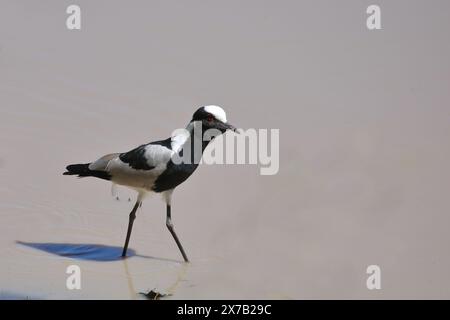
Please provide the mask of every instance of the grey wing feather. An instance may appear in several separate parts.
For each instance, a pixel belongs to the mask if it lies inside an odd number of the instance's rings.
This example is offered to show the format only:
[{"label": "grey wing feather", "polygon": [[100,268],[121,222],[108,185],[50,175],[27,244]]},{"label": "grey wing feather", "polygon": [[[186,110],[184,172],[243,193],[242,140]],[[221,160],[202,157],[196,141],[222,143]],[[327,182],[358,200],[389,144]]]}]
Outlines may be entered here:
[{"label": "grey wing feather", "polygon": [[115,159],[121,154],[119,153],[113,153],[104,156],[93,162],[89,164],[89,169],[92,170],[108,171],[107,169],[110,162],[110,161]]}]

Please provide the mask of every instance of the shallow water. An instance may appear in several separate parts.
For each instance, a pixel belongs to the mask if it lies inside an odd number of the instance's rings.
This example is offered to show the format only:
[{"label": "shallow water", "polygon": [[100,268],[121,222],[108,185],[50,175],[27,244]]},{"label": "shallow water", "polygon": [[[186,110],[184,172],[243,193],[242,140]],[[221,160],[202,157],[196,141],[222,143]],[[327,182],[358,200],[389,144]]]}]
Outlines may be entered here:
[{"label": "shallow water", "polygon": [[[365,5],[359,1],[348,1],[344,7],[333,1],[288,1],[283,4],[237,1],[142,4],[125,5],[119,1],[79,1],[84,21],[80,32],[67,31],[64,24],[66,4],[56,0],[40,3],[17,1],[1,4],[0,27],[0,299],[142,299],[141,293],[152,289],[173,295],[167,299],[240,298],[284,299],[335,298],[450,298],[448,242],[450,173],[449,122],[450,82],[449,3],[431,6],[425,1],[399,1],[382,3],[385,24],[381,32],[368,32],[364,27]],[[257,165],[225,165],[203,166],[174,193],[172,214],[176,230],[192,263],[185,265],[165,225],[165,205],[157,195],[146,200],[137,215],[127,260],[119,258],[135,194],[120,189],[121,202],[111,196],[109,183],[93,179],[78,179],[61,175],[66,164],[91,161],[107,153],[126,151],[142,143],[165,138],[175,129],[185,125],[198,105],[217,104],[225,108],[229,121],[241,128],[280,128],[280,172],[273,176],[261,176]],[[366,268],[375,263],[382,269],[382,289],[370,291],[366,289]],[[66,289],[66,268],[74,263],[82,268],[81,290]]]}]

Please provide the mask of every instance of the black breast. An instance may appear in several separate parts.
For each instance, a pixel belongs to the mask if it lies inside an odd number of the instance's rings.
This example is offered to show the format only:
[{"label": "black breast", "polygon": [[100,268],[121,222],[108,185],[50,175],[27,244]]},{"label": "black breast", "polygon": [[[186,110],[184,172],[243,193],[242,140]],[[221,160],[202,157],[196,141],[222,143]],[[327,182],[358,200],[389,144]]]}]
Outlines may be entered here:
[{"label": "black breast", "polygon": [[153,186],[153,190],[156,192],[161,192],[173,189],[177,186],[183,182],[195,171],[199,164],[175,164],[170,160],[165,171],[157,178]]},{"label": "black breast", "polygon": [[[185,147],[191,147],[191,156],[190,163],[185,163],[175,164],[171,159],[168,163],[166,169],[156,180],[153,186],[153,191],[157,192],[161,192],[173,189],[186,180],[198,167],[198,163],[196,163],[194,155],[195,155],[194,145],[191,141],[191,137],[186,141]],[[210,141],[202,141],[202,154]],[[179,151],[179,156],[183,157],[182,156],[183,152],[183,148]]]}]

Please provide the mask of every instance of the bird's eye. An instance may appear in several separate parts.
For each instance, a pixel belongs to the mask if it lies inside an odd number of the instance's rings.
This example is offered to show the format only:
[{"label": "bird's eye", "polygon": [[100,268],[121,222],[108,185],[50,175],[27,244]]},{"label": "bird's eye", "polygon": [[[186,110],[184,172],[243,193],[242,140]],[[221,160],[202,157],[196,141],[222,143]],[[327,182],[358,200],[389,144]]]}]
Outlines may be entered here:
[{"label": "bird's eye", "polygon": [[213,120],[213,116],[209,115],[207,117],[207,121],[210,122],[214,121]]}]

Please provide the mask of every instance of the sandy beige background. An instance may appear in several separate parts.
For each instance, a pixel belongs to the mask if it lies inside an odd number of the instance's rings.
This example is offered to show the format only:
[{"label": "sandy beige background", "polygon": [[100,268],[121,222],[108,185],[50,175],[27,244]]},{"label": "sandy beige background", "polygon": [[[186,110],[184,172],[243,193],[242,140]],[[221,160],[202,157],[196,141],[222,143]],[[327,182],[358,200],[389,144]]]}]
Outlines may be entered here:
[{"label": "sandy beige background", "polygon": [[[0,298],[140,298],[136,293],[154,288],[173,293],[172,298],[450,298],[449,254],[450,126],[450,5],[449,1],[376,1],[382,8],[382,31],[367,31],[365,8],[374,1],[129,1],[75,1],[82,9],[82,31],[70,31],[65,28],[66,8],[73,1],[3,1],[0,5]],[[136,253],[125,261],[114,258],[123,243],[131,203],[114,201],[107,182],[93,179],[80,180],[61,176],[66,163],[87,162],[109,152],[125,151],[146,142],[167,137],[175,129],[185,125],[198,105],[219,104],[227,110],[229,121],[243,128],[280,128],[280,174],[260,177],[258,166],[202,166],[174,195],[173,220],[192,263],[186,267],[165,225],[164,203],[157,197],[147,200],[138,214],[130,246]],[[382,290],[370,291],[366,288],[366,266],[377,263],[382,269]],[[66,290],[67,265],[78,264],[82,270],[82,290]],[[73,259],[59,256],[60,252],[77,254]],[[50,252],[36,248],[43,243]]]}]

